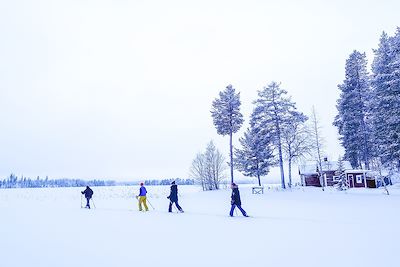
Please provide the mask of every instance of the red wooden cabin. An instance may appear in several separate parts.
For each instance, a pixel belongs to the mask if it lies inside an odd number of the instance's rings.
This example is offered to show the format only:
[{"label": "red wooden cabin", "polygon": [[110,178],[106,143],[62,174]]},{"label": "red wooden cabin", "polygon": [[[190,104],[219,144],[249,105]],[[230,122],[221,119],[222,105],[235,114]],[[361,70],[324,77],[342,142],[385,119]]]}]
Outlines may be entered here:
[{"label": "red wooden cabin", "polygon": [[[318,164],[314,162],[313,164],[308,164],[299,166],[299,173],[301,180],[301,184],[304,186],[314,186],[321,187],[319,176]],[[321,163],[322,167],[322,173],[324,181],[326,186],[332,186],[338,182],[339,177],[336,176],[335,173],[338,169],[338,161],[329,161],[325,158],[323,162]],[[351,165],[349,161],[343,161],[344,170],[351,170]]]}]

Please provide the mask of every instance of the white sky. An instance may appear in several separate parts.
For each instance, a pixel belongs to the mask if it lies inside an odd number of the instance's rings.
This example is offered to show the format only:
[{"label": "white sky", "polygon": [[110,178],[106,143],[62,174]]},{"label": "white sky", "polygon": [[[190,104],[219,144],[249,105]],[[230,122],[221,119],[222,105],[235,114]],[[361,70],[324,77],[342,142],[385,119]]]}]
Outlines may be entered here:
[{"label": "white sky", "polygon": [[[335,160],[341,151],[332,122],[336,112],[335,104],[339,94],[337,86],[344,78],[344,62],[354,49],[364,52],[372,59],[372,48],[376,48],[382,31],[393,34],[399,23],[400,2],[387,0],[353,1],[244,1],[148,1],[104,1],[92,0],[40,1],[0,0],[0,177],[4,178],[12,172],[18,175],[81,178],[107,178],[121,180],[152,178],[186,177],[193,158],[212,138],[228,159],[228,139],[217,135],[209,112],[212,100],[230,83],[241,93],[242,109],[247,123],[257,91],[273,80],[280,81],[304,113],[309,114],[314,104],[320,117],[326,142],[326,154]],[[278,176],[275,171],[264,182],[274,181]]]}]

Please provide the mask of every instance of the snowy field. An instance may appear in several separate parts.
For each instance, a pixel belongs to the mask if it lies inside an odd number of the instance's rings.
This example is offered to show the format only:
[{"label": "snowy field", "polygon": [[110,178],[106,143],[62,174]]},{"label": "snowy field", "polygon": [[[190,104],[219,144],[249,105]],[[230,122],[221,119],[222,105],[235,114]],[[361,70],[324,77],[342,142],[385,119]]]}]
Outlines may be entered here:
[{"label": "snowy field", "polygon": [[390,196],[384,195],[382,189],[353,189],[345,193],[329,189],[324,192],[316,188],[295,189],[291,191],[267,190],[264,195],[252,195],[250,186],[240,186],[243,208],[253,217],[245,218],[240,215],[233,218],[228,216],[230,205],[230,189],[203,193],[197,186],[179,186],[180,203],[186,213],[167,213],[169,187],[149,187],[149,199],[154,208],[146,213],[137,211],[137,201],[134,197],[139,187],[106,187],[94,188],[94,202],[97,208],[89,210],[80,208],[81,188],[7,189],[0,191],[0,267],[35,266],[41,267],[112,266],[122,267],[147,266],[167,267],[172,266],[264,266],[400,266],[399,252],[400,228],[400,188],[390,187]]}]

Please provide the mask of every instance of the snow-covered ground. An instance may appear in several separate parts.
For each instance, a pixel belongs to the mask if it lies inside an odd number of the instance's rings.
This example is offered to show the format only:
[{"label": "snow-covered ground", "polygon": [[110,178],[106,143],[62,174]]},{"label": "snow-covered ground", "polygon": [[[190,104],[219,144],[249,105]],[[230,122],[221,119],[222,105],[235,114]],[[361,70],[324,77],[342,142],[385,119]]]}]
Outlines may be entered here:
[{"label": "snow-covered ground", "polygon": [[81,188],[8,189],[0,191],[0,267],[24,266],[57,267],[94,266],[98,267],[107,266],[127,267],[140,266],[186,266],[308,266],[400,266],[400,260],[397,254],[400,237],[400,188],[391,187],[389,196],[383,194],[383,189],[353,189],[345,193],[329,189],[324,192],[317,188],[304,188],[282,191],[274,189],[266,190],[265,195],[252,195],[250,186],[240,186],[243,208],[253,217],[247,218],[240,216],[232,218],[228,216],[230,205],[230,189],[202,193],[197,186],[179,186],[180,203],[186,213],[180,214],[167,212],[169,187],[148,187],[150,203],[155,207],[146,213],[137,211],[137,201],[134,197],[139,187],[107,187],[93,188],[96,209],[80,209]]}]

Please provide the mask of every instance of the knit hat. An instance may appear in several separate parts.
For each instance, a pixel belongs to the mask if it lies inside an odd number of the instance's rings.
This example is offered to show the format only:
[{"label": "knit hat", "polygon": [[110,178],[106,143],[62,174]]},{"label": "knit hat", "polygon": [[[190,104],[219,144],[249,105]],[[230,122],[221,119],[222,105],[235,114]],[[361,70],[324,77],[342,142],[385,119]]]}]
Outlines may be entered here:
[{"label": "knit hat", "polygon": [[174,180],[171,184],[175,185],[175,181]]},{"label": "knit hat", "polygon": [[140,186],[143,186],[145,184],[142,182],[141,181]]}]

